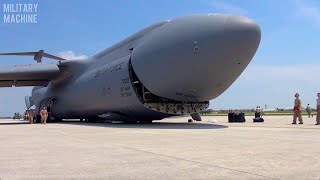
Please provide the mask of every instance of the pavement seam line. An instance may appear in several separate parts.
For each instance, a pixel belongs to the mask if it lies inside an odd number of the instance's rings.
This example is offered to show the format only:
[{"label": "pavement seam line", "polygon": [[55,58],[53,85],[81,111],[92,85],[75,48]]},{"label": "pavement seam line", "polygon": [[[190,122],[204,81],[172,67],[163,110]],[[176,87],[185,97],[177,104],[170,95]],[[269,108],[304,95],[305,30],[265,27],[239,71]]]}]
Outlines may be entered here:
[{"label": "pavement seam line", "polygon": [[[177,157],[172,156],[158,153],[153,152],[139,149],[129,147],[121,145],[117,145],[112,143],[113,146],[115,146],[119,147],[136,151],[147,153],[151,154],[165,157],[180,160],[190,162],[203,165],[214,167],[227,170],[243,173],[252,175],[261,177],[270,179],[274,179],[281,180],[280,178],[271,177],[263,175],[250,172],[236,169],[230,168],[225,167],[211,164],[201,162],[193,160]],[[60,134],[79,140],[91,143],[91,141],[85,140],[85,139],[73,136],[60,131]]]},{"label": "pavement seam line", "polygon": [[282,180],[279,178],[271,177],[259,174],[253,173],[246,171],[230,168],[225,167],[211,164],[188,159],[178,157],[162,154],[153,152],[139,149],[128,147],[121,145],[114,145],[116,146],[124,148],[133,150],[142,152],[156,155],[161,156],[162,156],[179,160],[186,161],[203,165],[210,166],[218,168],[227,170],[234,171],[247,174],[258,176],[266,178],[273,179]]}]

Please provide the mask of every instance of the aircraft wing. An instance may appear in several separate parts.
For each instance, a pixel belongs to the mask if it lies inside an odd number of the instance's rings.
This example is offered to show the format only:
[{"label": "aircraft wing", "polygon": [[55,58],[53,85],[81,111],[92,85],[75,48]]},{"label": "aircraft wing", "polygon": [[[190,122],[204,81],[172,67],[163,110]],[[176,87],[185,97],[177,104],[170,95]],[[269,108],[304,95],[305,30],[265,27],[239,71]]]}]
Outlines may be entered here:
[{"label": "aircraft wing", "polygon": [[59,75],[60,71],[59,67],[55,64],[47,64],[37,63],[37,64],[15,65],[4,66],[0,66],[0,87],[25,86],[47,86],[50,81]]}]

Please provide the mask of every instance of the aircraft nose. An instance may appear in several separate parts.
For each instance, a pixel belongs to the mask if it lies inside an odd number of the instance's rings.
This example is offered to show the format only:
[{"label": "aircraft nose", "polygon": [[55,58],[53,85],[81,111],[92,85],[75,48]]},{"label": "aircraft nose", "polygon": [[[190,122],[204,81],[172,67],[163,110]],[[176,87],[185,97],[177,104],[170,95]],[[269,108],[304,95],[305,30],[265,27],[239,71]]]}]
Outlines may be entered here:
[{"label": "aircraft nose", "polygon": [[239,33],[251,33],[252,35],[256,35],[260,36],[261,32],[259,25],[254,21],[253,20],[246,17],[232,15],[228,15],[226,18],[225,29],[228,30],[235,31]]},{"label": "aircraft nose", "polygon": [[260,43],[261,33],[259,25],[252,20],[242,16],[215,14],[196,15],[178,18],[166,23],[144,39],[146,40],[132,53],[132,66],[141,81],[149,91],[161,97],[165,97],[174,100],[192,102],[206,101],[215,98],[224,92],[240,75],[251,61]]},{"label": "aircraft nose", "polygon": [[224,41],[221,40],[222,44],[224,47],[223,43],[224,44],[230,48],[232,48],[233,53],[235,53],[239,55],[249,55],[253,54],[247,51],[251,49],[255,51],[260,41],[261,37],[261,32],[260,28],[258,24],[252,20],[248,18],[239,16],[229,15],[226,19],[226,20],[222,34],[222,38],[224,38]]},{"label": "aircraft nose", "polygon": [[[223,31],[216,33],[220,36],[213,36],[208,42],[206,51],[209,52],[206,56],[212,58],[210,60],[215,59],[211,67],[206,73],[207,73],[220,78],[212,78],[212,86],[204,89],[202,93],[208,96],[205,98],[211,97],[215,98],[216,97],[223,93],[226,89],[230,87],[234,81],[238,78],[248,65],[251,61],[258,48],[261,38],[261,31],[260,27],[256,22],[251,19],[245,17],[232,15],[228,15],[225,20],[224,27]],[[209,62],[208,58],[203,57],[208,60]]]}]

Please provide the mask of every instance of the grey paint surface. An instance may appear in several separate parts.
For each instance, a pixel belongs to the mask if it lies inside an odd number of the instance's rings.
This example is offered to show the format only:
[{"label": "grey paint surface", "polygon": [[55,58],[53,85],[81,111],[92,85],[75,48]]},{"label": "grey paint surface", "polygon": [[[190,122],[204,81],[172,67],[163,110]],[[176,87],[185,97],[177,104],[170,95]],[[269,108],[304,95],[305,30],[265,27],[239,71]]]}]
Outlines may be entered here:
[{"label": "grey paint surface", "polygon": [[34,89],[30,99],[36,106],[37,111],[43,106],[51,105],[52,115],[56,118],[95,118],[99,116],[114,118],[120,118],[124,120],[157,120],[171,116],[196,113],[208,107],[208,101],[221,95],[240,75],[251,61],[258,47],[260,40],[260,29],[258,25],[248,18],[231,15],[215,14],[201,14],[182,17],[157,23],[138,32],[124,40],[86,60],[74,60],[60,61],[57,65],[43,64],[27,65],[20,67],[13,67],[0,71],[0,86],[10,86],[14,83],[18,85],[42,85],[43,80],[50,80],[48,86]]},{"label": "grey paint surface", "polygon": [[[245,18],[226,15],[197,15],[193,16],[188,16],[175,19],[160,27],[150,34],[147,35],[145,40],[138,46],[132,56],[133,67],[136,71],[141,80],[150,91],[158,95],[172,99],[184,101],[204,101],[215,98],[225,91],[239,76],[251,60],[260,42],[260,29],[254,22]],[[198,48],[197,52],[194,48]]]}]

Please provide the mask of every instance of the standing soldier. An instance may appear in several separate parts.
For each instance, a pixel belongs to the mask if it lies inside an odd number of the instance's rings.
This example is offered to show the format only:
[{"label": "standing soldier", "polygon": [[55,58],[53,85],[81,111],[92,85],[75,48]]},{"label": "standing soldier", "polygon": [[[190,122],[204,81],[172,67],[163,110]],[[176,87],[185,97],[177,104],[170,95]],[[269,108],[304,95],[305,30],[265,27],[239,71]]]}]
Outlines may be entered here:
[{"label": "standing soldier", "polygon": [[24,114],[24,120],[29,120],[28,115],[28,110],[26,110]]},{"label": "standing soldier", "polygon": [[309,104],[308,104],[306,108],[307,114],[308,114],[308,118],[310,118],[311,114],[311,108]]},{"label": "standing soldier", "polygon": [[261,116],[261,110],[260,106],[257,106],[256,109],[255,114],[255,118],[260,118]]},{"label": "standing soldier", "polygon": [[320,93],[318,93],[317,96],[318,96],[317,101],[317,112],[316,121],[316,125],[320,125]]},{"label": "standing soldier", "polygon": [[30,125],[31,124],[33,124],[33,120],[34,116],[33,110],[28,110],[28,116]]},{"label": "standing soldier", "polygon": [[297,117],[299,120],[299,124],[303,124],[302,116],[301,111],[301,100],[299,99],[299,95],[297,92],[295,95],[296,100],[295,98],[294,104],[294,108],[293,123],[291,124],[296,124]]},{"label": "standing soldier", "polygon": [[41,119],[41,124],[44,124],[45,126],[48,117],[48,113],[45,106],[44,108],[43,106],[43,108],[40,113]]}]

